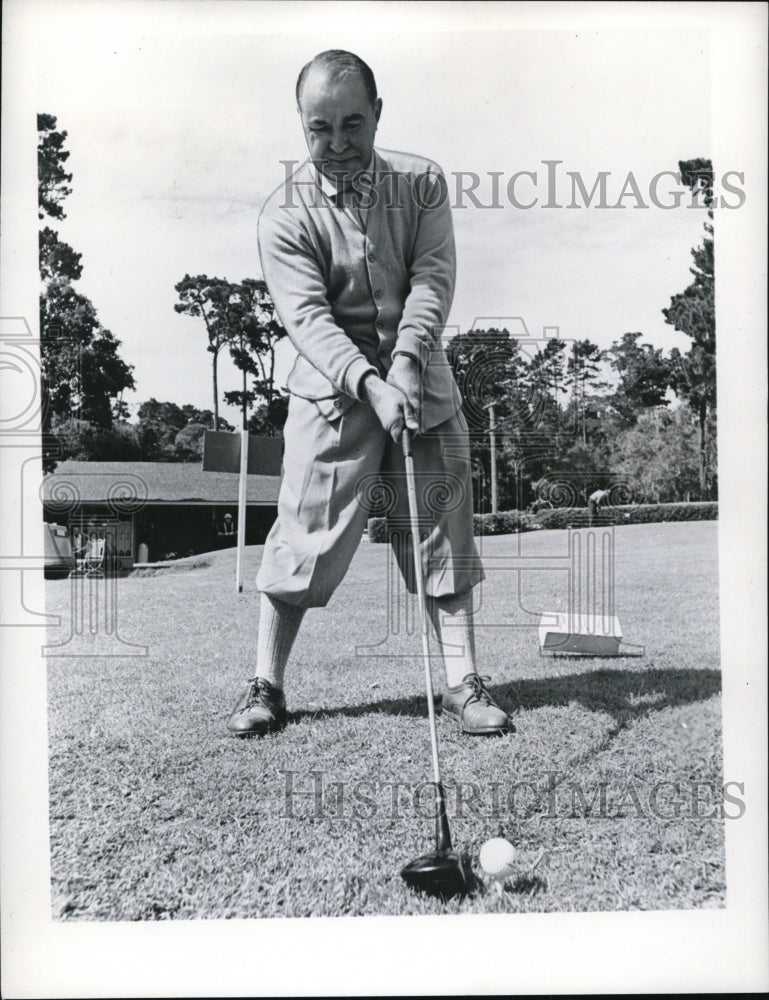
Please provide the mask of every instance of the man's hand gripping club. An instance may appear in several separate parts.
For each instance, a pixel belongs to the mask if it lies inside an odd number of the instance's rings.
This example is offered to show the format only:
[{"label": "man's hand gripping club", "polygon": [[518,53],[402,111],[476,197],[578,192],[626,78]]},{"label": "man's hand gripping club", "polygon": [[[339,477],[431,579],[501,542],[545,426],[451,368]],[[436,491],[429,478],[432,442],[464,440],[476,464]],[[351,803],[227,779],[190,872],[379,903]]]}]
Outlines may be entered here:
[{"label": "man's hand gripping club", "polygon": [[400,441],[405,426],[415,434],[419,428],[419,377],[417,364],[407,356],[397,355],[394,361],[386,382],[373,374],[364,379],[363,393],[384,428],[396,442]]}]

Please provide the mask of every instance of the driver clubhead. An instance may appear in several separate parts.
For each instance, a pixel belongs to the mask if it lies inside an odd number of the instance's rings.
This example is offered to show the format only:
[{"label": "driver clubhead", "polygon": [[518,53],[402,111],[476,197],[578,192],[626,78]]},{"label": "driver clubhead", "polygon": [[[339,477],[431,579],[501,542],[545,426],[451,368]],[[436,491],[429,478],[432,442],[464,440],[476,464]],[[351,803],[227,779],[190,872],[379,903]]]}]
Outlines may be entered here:
[{"label": "driver clubhead", "polygon": [[457,896],[465,895],[468,891],[467,879],[460,858],[452,851],[435,851],[413,860],[402,869],[401,876],[409,887],[429,895],[438,897],[444,900]]}]

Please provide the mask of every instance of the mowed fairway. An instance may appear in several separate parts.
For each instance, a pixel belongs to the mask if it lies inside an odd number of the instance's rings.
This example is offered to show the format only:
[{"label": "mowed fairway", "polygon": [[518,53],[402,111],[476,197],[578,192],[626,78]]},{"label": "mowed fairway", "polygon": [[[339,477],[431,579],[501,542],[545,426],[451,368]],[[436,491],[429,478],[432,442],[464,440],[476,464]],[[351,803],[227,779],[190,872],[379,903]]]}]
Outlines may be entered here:
[{"label": "mowed fairway", "polygon": [[[643,656],[609,659],[546,658],[539,656],[538,611],[567,609],[568,531],[552,531],[481,539],[488,574],[479,596],[478,658],[495,697],[513,716],[517,732],[501,738],[464,738],[450,722],[439,718],[439,737],[454,842],[478,877],[471,896],[446,903],[413,895],[398,876],[401,865],[434,846],[429,747],[419,636],[402,616],[388,632],[388,547],[364,543],[328,609],[309,611],[290,664],[286,688],[291,721],[282,735],[238,742],[223,727],[243,681],[253,672],[258,598],[253,582],[262,548],[247,549],[246,593],[234,592],[234,550],[188,560],[188,568],[118,581],[118,629],[123,639],[149,647],[147,657],[105,657],[101,636],[79,638],[64,649],[77,655],[49,660],[50,807],[53,915],[61,919],[94,920],[663,909],[724,906],[725,900],[723,835],[717,548],[717,523],[695,521],[616,528],[616,607],[626,638]],[[483,879],[478,860],[481,843],[501,833],[519,848],[519,869],[501,896]],[[73,591],[70,581],[50,581],[48,606],[68,623]],[[519,573],[512,564],[519,547],[528,568]],[[436,690],[442,688],[442,669],[435,664]],[[65,628],[52,633],[49,641],[62,641]]]}]

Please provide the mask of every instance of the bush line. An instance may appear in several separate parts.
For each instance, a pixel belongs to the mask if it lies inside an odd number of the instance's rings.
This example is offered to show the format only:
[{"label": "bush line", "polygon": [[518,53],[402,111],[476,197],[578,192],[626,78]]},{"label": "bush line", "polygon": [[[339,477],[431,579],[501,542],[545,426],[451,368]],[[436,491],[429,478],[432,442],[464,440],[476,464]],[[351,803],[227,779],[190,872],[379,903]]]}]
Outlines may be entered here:
[{"label": "bush line", "polygon": [[[561,529],[571,527],[586,527],[589,522],[587,508],[578,507],[540,510],[537,514],[517,511],[506,511],[495,514],[474,514],[474,534],[487,536],[523,532],[542,529]],[[628,524],[640,524],[660,522],[718,520],[718,501],[617,506],[603,509],[593,517],[593,525]],[[388,541],[387,523],[385,517],[373,517],[368,520],[369,542],[384,543]]]}]

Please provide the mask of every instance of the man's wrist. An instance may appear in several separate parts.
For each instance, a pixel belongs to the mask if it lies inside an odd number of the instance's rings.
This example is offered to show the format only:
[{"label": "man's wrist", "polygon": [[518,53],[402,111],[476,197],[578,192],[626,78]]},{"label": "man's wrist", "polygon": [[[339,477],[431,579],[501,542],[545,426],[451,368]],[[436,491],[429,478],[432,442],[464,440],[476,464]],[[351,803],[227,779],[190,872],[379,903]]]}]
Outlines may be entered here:
[{"label": "man's wrist", "polygon": [[360,357],[352,362],[345,375],[344,383],[347,393],[356,399],[363,400],[363,384],[366,376],[378,373],[376,368],[369,362],[364,357]]},{"label": "man's wrist", "polygon": [[368,371],[362,378],[360,384],[360,394],[363,400],[371,402],[372,395],[376,395],[376,392],[382,380],[375,371]]},{"label": "man's wrist", "polygon": [[401,357],[412,359],[420,371],[423,371],[431,352],[429,348],[421,342],[418,336],[412,331],[405,331],[398,334],[392,354],[392,358]]},{"label": "man's wrist", "polygon": [[403,362],[407,362],[412,364],[419,370],[421,369],[419,358],[409,352],[403,351],[397,351],[393,353],[392,358],[393,362],[399,359]]}]

